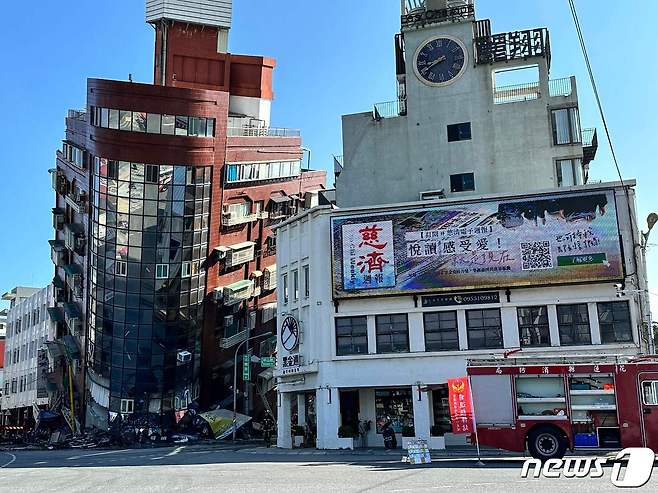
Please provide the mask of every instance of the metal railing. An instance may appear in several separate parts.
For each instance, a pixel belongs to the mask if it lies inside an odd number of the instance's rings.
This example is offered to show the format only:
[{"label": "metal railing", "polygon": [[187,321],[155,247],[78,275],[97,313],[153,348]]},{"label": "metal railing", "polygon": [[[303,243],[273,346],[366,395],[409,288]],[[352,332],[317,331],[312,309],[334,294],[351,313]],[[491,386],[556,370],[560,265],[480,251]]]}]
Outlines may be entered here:
[{"label": "metal railing", "polygon": [[302,135],[300,129],[269,127],[256,127],[242,126],[240,127],[227,127],[227,136],[234,137],[234,136],[255,137],[298,137]]},{"label": "metal railing", "polygon": [[573,91],[572,80],[571,76],[566,78],[557,79],[553,80],[549,80],[549,97],[557,97],[562,96],[567,97],[571,95]]},{"label": "metal railing", "polygon": [[499,87],[494,87],[494,95],[493,93],[494,104],[503,104],[519,102],[539,99],[541,94],[539,82],[534,83],[521,84]]},{"label": "metal railing", "polygon": [[68,118],[75,119],[83,121],[86,121],[86,110],[81,110],[69,109],[67,115]]},{"label": "metal railing", "polygon": [[583,147],[590,147],[598,145],[596,128],[587,128],[582,130],[582,143]]},{"label": "metal railing", "polygon": [[396,100],[394,101],[384,102],[375,104],[373,110],[373,119],[378,121],[382,119],[395,118],[401,116],[406,116],[407,112],[407,105],[406,100]]}]

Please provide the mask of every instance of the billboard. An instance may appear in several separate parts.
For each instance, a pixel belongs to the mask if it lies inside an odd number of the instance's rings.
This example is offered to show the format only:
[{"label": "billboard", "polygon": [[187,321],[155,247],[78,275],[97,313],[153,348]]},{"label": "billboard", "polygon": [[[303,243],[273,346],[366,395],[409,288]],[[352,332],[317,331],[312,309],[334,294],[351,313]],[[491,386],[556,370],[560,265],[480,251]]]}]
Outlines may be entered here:
[{"label": "billboard", "polygon": [[615,280],[624,277],[616,207],[613,189],[591,192],[569,193],[502,200],[490,200],[356,215],[334,216],[331,221],[334,295],[338,298],[354,296],[408,294],[446,290],[484,289]]}]

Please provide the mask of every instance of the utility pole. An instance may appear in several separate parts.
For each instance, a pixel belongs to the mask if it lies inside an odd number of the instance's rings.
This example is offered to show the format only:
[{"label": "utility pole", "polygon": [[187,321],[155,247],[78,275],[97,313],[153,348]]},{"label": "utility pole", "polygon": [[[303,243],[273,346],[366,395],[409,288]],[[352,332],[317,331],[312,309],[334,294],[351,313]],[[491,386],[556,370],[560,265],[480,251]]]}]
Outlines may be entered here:
[{"label": "utility pole", "polygon": [[240,343],[237,347],[235,351],[234,358],[234,368],[233,391],[233,406],[232,427],[233,425],[232,434],[232,442],[235,443],[236,439],[237,408],[237,362],[238,354],[242,346],[246,343],[252,340],[264,337],[268,337],[273,334],[269,331],[268,333],[260,334],[246,339]]}]

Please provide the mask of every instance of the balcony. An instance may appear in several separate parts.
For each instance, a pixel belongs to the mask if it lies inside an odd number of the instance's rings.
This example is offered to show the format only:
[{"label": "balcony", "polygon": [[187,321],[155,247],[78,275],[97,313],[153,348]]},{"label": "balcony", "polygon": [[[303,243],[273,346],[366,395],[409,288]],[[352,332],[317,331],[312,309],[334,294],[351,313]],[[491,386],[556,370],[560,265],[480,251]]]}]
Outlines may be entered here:
[{"label": "balcony", "polygon": [[66,178],[63,173],[56,169],[50,169],[48,173],[51,173],[52,187],[57,194],[64,195],[68,194],[68,182]]},{"label": "balcony", "polygon": [[397,100],[393,101],[380,103],[375,104],[373,110],[373,120],[378,121],[385,119],[396,118],[400,116],[407,116],[407,104],[406,100]]},{"label": "balcony", "polygon": [[573,84],[574,80],[573,77],[566,77],[568,78],[555,79],[549,80],[549,97],[568,97],[572,95],[573,91]]},{"label": "balcony", "polygon": [[596,128],[582,129],[583,160],[583,166],[588,165],[595,158],[598,148],[598,139],[597,132]]},{"label": "balcony", "polygon": [[82,331],[82,315],[78,306],[76,303],[65,303],[63,309],[64,307],[65,322],[71,334],[77,336],[81,335]]},{"label": "balcony", "polygon": [[66,275],[66,282],[76,298],[82,298],[83,294],[82,269],[79,265],[70,263],[62,267]]},{"label": "balcony", "polygon": [[231,126],[227,127],[227,136],[230,137],[300,137],[301,133],[300,129],[295,129],[279,127],[267,127],[251,126],[245,125],[247,126]]},{"label": "balcony", "polygon": [[77,189],[72,193],[66,195],[65,200],[68,205],[77,213],[86,213],[87,209],[87,193],[82,190]]},{"label": "balcony", "polygon": [[401,25],[402,29],[409,28],[420,28],[434,24],[445,22],[457,22],[473,18],[475,12],[472,0],[447,0],[445,9],[428,10],[424,0],[406,0],[403,4],[401,20]]}]

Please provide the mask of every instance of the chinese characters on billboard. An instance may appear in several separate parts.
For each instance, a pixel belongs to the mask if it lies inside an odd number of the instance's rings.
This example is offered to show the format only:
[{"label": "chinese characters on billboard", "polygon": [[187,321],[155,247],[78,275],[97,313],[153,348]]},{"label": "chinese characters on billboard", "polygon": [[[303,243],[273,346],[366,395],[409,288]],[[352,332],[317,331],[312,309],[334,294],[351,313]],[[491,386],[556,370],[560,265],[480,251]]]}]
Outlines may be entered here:
[{"label": "chinese characters on billboard", "polygon": [[622,259],[614,191],[604,191],[457,204],[402,210],[365,215],[337,216],[332,218],[334,293],[336,297],[464,289],[478,289],[613,280],[623,277]]}]

